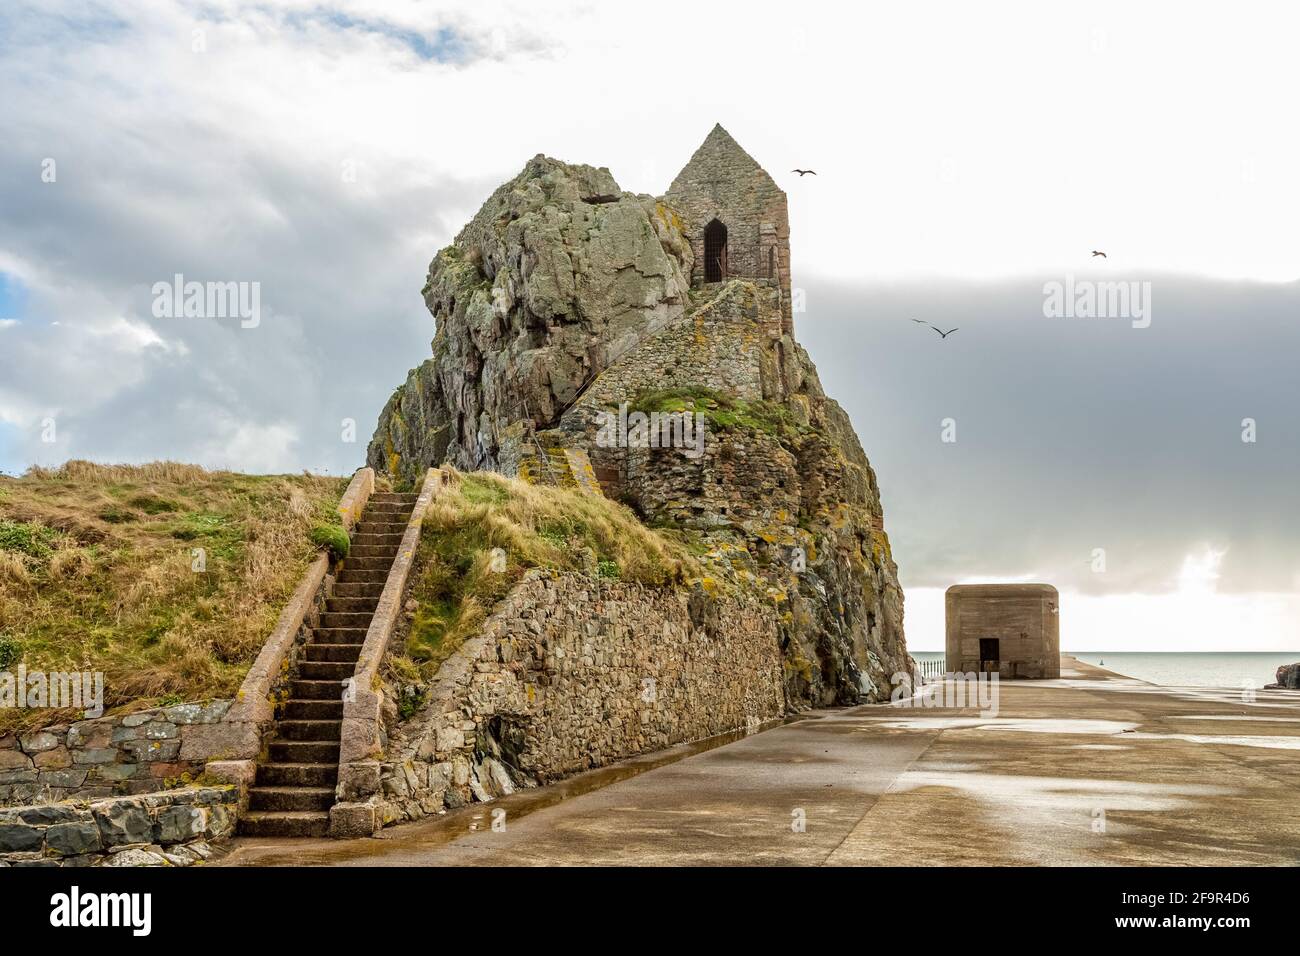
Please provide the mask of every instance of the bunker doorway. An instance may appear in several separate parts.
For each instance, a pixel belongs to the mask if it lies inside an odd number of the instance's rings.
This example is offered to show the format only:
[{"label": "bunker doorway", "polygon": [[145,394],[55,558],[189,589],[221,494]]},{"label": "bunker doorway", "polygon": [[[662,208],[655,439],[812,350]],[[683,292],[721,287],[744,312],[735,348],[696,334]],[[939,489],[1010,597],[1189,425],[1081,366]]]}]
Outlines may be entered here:
[{"label": "bunker doorway", "polygon": [[980,638],[979,642],[980,656],[980,671],[986,671],[997,670],[1000,659],[1000,638]]}]

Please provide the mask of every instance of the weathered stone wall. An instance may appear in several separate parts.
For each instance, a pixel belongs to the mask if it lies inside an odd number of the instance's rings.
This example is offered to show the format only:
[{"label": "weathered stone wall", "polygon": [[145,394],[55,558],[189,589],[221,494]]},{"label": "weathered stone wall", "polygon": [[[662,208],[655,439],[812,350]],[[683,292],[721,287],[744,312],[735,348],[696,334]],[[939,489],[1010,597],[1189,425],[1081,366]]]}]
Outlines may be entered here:
[{"label": "weathered stone wall", "polygon": [[554,577],[535,570],[507,598],[476,635],[441,666],[422,712],[391,730],[388,757],[382,767],[382,816],[386,824],[498,796],[513,790],[679,743],[756,725],[785,713],[782,670],[774,609],[751,598],[720,598],[567,574]]},{"label": "weathered stone wall", "polygon": [[0,810],[0,866],[183,866],[201,862],[213,854],[208,842],[226,838],[234,832],[239,797],[237,787],[226,786],[182,789],[136,797],[118,797],[82,805],[73,802]]},{"label": "weathered stone wall", "polygon": [[767,357],[773,341],[780,338],[779,317],[780,291],[746,282],[732,282],[720,288],[715,296],[690,314],[643,340],[593,381],[576,404],[562,416],[560,428],[567,431],[584,431],[598,410],[614,408],[641,392],[703,382],[733,398],[749,401],[783,399],[780,372]]},{"label": "weathered stone wall", "polygon": [[198,744],[205,730],[223,719],[232,701],[216,700],[202,703],[186,703],[132,713],[55,725],[24,733],[0,735],[0,804],[16,805],[58,801],[70,798],[96,798],[156,791],[197,777],[203,772],[207,751]]},{"label": "weathered stone wall", "polygon": [[787,196],[754,159],[745,152],[722,126],[717,124],[673,182],[663,199],[681,216],[693,253],[692,286],[705,282],[704,229],[715,217],[727,227],[727,274],[752,279],[775,278],[783,293],[782,312],[787,333],[792,332],[789,229]]}]

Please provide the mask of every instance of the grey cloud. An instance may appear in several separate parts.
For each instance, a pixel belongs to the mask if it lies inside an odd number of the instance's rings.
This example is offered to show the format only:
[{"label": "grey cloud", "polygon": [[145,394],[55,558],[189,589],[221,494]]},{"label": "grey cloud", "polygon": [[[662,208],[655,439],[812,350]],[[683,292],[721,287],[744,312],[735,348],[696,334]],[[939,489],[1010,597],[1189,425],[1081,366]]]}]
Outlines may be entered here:
[{"label": "grey cloud", "polygon": [[[1300,286],[1222,282],[1172,275],[1134,276],[1152,281],[1153,320],[1149,329],[1135,329],[1124,319],[1050,319],[1043,317],[1043,281],[1064,276],[1001,282],[932,281],[852,286],[834,281],[808,280],[809,313],[796,317],[796,333],[817,360],[824,386],[848,408],[879,477],[894,551],[905,585],[944,587],[963,577],[1037,574],[1047,581],[1089,592],[1161,591],[1170,587],[1184,556],[1206,544],[1225,550],[1221,591],[1293,590],[1300,572],[1300,514],[1294,506],[1300,462],[1296,357],[1300,346]],[[951,416],[957,423],[957,443],[940,442],[940,421]],[[943,340],[911,318],[962,330]],[[1241,442],[1241,420],[1258,421],[1257,443]],[[1091,572],[1093,548],[1106,549],[1106,574]]]},{"label": "grey cloud", "polygon": [[[265,137],[265,132],[159,109],[157,103],[122,101],[72,71],[59,85],[22,77],[11,60],[2,66],[12,94],[0,111],[9,139],[0,159],[0,252],[36,269],[41,279],[29,292],[21,324],[6,328],[0,354],[0,405],[59,412],[59,444],[41,445],[38,420],[14,437],[9,461],[29,462],[69,457],[201,459],[237,426],[256,434],[287,426],[297,442],[257,457],[284,465],[348,471],[360,464],[374,419],[390,392],[425,355],[434,329],[418,293],[435,247],[495,185],[485,180],[432,179],[415,161],[368,154],[320,156]],[[264,316],[258,329],[240,329],[234,320],[153,318],[151,286],[180,272],[189,280],[259,282]],[[131,335],[109,334],[121,318],[157,333],[164,345],[133,345]],[[57,183],[40,182],[41,159],[49,155],[58,161]],[[340,421],[357,420],[358,444],[340,442]],[[342,182],[341,162],[356,159],[358,183]]]}]

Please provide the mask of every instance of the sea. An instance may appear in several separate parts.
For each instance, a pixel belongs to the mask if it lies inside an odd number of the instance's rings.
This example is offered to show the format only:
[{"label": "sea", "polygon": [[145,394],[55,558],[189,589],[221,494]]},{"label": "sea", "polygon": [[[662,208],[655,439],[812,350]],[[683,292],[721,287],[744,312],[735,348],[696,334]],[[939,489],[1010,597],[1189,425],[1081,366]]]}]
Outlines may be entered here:
[{"label": "sea", "polygon": [[[1163,686],[1190,686],[1240,689],[1244,687],[1260,688],[1275,681],[1277,668],[1282,665],[1300,662],[1300,652],[1203,652],[1189,653],[1167,652],[1084,652],[1066,651],[1082,661],[1103,667],[1116,673]],[[916,651],[911,654],[917,661],[944,660],[943,652]]]}]

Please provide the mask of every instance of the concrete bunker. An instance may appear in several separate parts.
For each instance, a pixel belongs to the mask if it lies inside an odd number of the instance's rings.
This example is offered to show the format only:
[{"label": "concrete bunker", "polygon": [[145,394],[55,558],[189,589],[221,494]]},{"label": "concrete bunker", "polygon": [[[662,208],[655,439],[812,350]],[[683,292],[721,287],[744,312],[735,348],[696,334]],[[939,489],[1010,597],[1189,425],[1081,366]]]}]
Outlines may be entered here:
[{"label": "concrete bunker", "polygon": [[976,584],[951,586],[946,593],[946,671],[999,673],[1001,679],[1025,678],[1029,679],[1060,678],[1059,621],[1059,594],[1053,586],[1045,584]]}]

